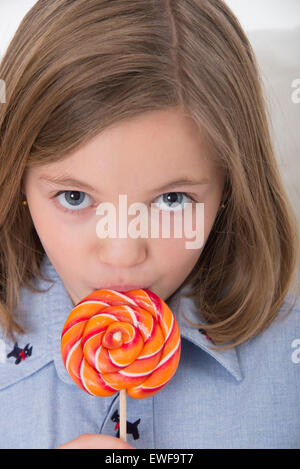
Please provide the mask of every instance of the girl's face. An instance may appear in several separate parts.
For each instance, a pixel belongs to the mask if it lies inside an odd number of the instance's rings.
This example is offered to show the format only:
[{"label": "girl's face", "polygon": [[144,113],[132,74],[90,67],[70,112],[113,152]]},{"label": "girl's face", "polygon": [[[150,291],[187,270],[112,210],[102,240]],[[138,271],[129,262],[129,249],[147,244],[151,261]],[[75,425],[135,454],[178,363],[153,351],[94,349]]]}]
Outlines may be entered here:
[{"label": "girl's face", "polygon": [[[210,232],[220,204],[225,176],[212,160],[194,122],[177,109],[150,112],[126,121],[120,122],[106,129],[68,157],[58,162],[27,169],[24,178],[24,188],[33,222],[42,244],[47,254],[75,305],[94,290],[109,287],[126,291],[127,287],[148,288],[166,301],[183,282],[195,266]],[[143,203],[148,214],[148,236],[133,237],[128,227],[142,215],[139,211],[127,214],[131,204],[136,202]],[[185,237],[185,225],[199,231],[203,229],[196,220],[196,202],[204,204],[204,242],[201,247],[189,249],[185,246],[196,239],[196,234],[192,239],[190,230]],[[116,210],[116,237],[113,237],[111,229],[106,239],[101,233],[110,229],[106,223],[100,228],[100,220],[108,219],[108,212],[96,213],[96,208],[103,202],[109,202]],[[159,237],[151,236],[151,204],[155,204],[153,214],[159,215]],[[182,237],[174,237],[172,223],[182,212]],[[128,228],[123,238],[119,234],[119,213],[126,217]],[[162,235],[162,216],[170,215],[170,235]],[[119,195],[126,201],[127,209],[122,211]],[[193,180],[195,184],[185,182],[171,183],[183,179]],[[185,203],[193,204],[192,212],[187,210]],[[137,231],[142,227],[137,223]]]}]

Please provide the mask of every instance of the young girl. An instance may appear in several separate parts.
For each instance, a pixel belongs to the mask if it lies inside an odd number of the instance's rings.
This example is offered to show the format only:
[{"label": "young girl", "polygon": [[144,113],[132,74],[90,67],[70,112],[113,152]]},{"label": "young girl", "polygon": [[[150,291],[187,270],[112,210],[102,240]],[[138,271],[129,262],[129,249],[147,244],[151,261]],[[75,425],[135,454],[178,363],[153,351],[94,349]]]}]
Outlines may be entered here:
[{"label": "young girl", "polygon": [[[300,309],[294,277],[299,246],[296,220],[282,184],[270,138],[261,84],[253,51],[237,19],[222,0],[39,0],[23,19],[0,65],[0,78],[6,82],[6,102],[0,105],[0,230],[1,294],[0,379],[0,447],[10,448],[300,448],[300,358]],[[135,287],[149,289],[165,300],[178,320],[182,341],[180,362],[174,377],[160,392],[146,399],[127,399],[127,444],[118,438],[119,394],[103,398],[87,395],[73,383],[64,367],[60,353],[61,330],[74,305],[97,288],[128,289]],[[184,203],[204,204],[203,246],[188,250],[185,237],[100,237],[95,228],[99,219],[95,209],[104,201],[119,207],[119,194],[126,195],[128,205],[139,201],[149,209],[154,202],[160,214],[168,212],[173,222],[177,213],[186,211]]]}]

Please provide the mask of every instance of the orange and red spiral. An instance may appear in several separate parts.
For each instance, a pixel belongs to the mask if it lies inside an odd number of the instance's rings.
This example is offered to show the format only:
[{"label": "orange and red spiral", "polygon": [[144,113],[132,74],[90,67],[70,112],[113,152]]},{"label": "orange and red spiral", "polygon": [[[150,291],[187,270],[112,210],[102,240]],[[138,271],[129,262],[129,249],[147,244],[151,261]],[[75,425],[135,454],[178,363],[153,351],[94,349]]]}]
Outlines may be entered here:
[{"label": "orange and red spiral", "polygon": [[170,380],[176,371],[180,358],[181,344],[179,327],[173,313],[165,302],[158,296],[149,290],[143,289],[136,289],[125,292],[103,289],[92,293],[77,304],[69,316],[63,328],[61,339],[61,352],[64,364],[71,377],[79,387],[90,394],[98,396],[110,396],[123,389],[133,398],[144,398],[152,396],[163,388]]}]

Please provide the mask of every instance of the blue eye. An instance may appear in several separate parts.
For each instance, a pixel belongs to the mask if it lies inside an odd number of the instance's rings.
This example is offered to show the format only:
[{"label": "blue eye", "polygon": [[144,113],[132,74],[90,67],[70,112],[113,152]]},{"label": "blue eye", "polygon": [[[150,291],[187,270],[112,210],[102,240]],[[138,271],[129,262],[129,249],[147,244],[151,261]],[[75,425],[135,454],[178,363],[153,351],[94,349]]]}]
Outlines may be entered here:
[{"label": "blue eye", "polygon": [[85,192],[78,191],[72,190],[74,191],[62,191],[58,192],[55,196],[58,200],[60,204],[68,212],[77,212],[77,213],[90,206],[88,199],[90,198]]},{"label": "blue eye", "polygon": [[[174,212],[177,211],[184,209],[184,203],[187,203],[191,201],[196,201],[191,196],[185,193],[181,192],[171,192],[169,193],[165,193],[158,197],[158,200],[161,196],[163,198],[163,202],[161,203],[167,204],[167,209],[171,209],[170,211]],[[160,208],[160,203],[154,203],[159,206]],[[187,199],[189,200],[184,200],[184,196]],[[164,210],[164,208],[161,209]]]}]

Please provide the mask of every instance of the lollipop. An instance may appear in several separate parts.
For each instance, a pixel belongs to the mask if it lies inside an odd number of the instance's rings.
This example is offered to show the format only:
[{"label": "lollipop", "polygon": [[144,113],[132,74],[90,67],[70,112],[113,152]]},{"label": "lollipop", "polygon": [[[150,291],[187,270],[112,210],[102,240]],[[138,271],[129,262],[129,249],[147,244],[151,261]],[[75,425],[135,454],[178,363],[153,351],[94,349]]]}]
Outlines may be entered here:
[{"label": "lollipop", "polygon": [[136,289],[125,292],[105,289],[101,289],[90,294],[77,304],[70,314],[63,328],[61,339],[61,353],[64,364],[73,381],[83,390],[92,395],[101,396],[110,396],[120,391],[123,403],[127,393],[131,398],[144,398],[152,396],[161,390],[170,380],[176,371],[180,358],[181,344],[179,327],[175,318],[167,304],[156,294],[146,289]]}]

